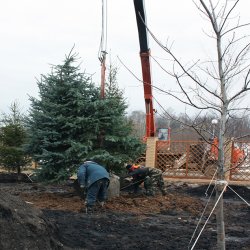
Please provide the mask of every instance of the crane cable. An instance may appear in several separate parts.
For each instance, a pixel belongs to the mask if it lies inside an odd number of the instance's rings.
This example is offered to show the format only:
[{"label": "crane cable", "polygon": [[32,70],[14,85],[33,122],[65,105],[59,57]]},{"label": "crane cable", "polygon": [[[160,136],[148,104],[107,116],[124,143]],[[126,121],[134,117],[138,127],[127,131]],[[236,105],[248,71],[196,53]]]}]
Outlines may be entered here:
[{"label": "crane cable", "polygon": [[102,0],[102,23],[101,36],[99,48],[98,54],[98,58],[102,63],[105,58],[107,53],[107,51],[106,53],[107,45],[107,0]]},{"label": "crane cable", "polygon": [[102,27],[101,36],[98,54],[98,58],[101,63],[101,98],[104,98],[105,94],[105,78],[106,64],[105,66],[106,57],[107,51],[106,53],[107,43],[107,0],[102,0]]}]

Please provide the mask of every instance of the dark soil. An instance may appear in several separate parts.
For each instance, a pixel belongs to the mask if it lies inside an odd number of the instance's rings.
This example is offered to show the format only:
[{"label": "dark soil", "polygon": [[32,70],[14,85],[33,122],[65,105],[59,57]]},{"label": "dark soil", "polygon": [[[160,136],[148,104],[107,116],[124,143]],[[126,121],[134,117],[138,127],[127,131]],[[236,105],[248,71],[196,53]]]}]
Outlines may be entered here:
[{"label": "dark soil", "polygon": [[57,229],[54,224],[49,221],[42,211],[28,204],[18,197],[1,190],[0,193],[0,249],[59,249],[62,245],[57,239]]},{"label": "dark soil", "polygon": [[[57,185],[45,185],[37,183],[14,183],[0,183],[0,228],[1,232],[0,241],[0,249],[74,249],[85,249],[89,250],[96,249],[178,249],[191,249],[211,211],[214,204],[214,198],[213,194],[202,219],[201,216],[208,201],[213,187],[207,190],[207,186],[173,185],[168,185],[168,194],[164,196],[158,195],[154,197],[149,197],[142,195],[134,196],[123,191],[120,197],[109,200],[104,208],[91,215],[79,211],[84,207],[84,202],[77,194],[71,184]],[[245,250],[250,249],[250,210],[248,204],[238,197],[232,190],[228,188],[225,195],[225,206],[226,250]],[[213,213],[193,249],[216,249],[216,223],[215,216]],[[250,193],[248,187],[231,187],[249,203]]]}]

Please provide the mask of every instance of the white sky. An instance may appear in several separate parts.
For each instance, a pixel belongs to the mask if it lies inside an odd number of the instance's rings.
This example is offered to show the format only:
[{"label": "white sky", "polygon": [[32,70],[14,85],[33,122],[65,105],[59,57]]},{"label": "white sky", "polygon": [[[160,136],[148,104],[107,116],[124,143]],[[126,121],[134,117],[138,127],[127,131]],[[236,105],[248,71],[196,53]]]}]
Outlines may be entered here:
[{"label": "white sky", "polygon": [[[38,97],[38,91],[36,79],[42,74],[49,74],[51,65],[61,64],[75,43],[75,52],[79,52],[82,62],[82,70],[94,75],[93,80],[98,85],[100,81],[100,64],[97,56],[98,52],[101,34],[101,14],[102,0],[10,0],[6,1],[0,0],[0,26],[1,40],[0,53],[1,57],[0,64],[0,111],[8,113],[8,108],[13,101],[18,101],[21,107],[25,110],[29,107],[28,95]],[[169,39],[174,42],[174,48],[178,55],[187,61],[199,58],[203,54],[208,55],[212,44],[208,42],[202,30],[208,24],[202,18],[191,0],[145,0],[148,26],[163,44]],[[129,0],[108,0],[108,25],[107,50],[112,57],[112,61],[119,67],[118,81],[121,89],[123,89],[129,105],[129,111],[136,110],[144,110],[144,95],[142,86],[121,64],[117,59],[117,55],[138,77],[141,77],[141,68],[139,54],[139,43],[133,1]],[[169,89],[176,83],[169,78],[152,62],[152,71],[153,85]],[[183,105],[157,93],[152,93],[166,109],[170,108],[177,113],[185,111]],[[160,58],[161,63],[166,63],[166,56],[149,37],[149,46],[154,57]],[[250,0],[243,0],[238,11],[249,18]],[[156,103],[154,108],[158,109]]]}]

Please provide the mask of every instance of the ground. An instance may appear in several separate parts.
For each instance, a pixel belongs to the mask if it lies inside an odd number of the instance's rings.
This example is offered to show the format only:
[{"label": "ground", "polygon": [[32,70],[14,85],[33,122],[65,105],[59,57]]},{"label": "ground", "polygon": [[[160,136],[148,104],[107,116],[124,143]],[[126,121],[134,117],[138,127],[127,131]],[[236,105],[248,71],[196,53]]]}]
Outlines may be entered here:
[{"label": "ground", "polygon": [[[89,216],[80,210],[84,207],[84,203],[70,183],[58,185],[47,185],[39,183],[9,182],[0,184],[0,223],[1,227],[0,249],[113,249],[193,249],[216,249],[216,222],[215,217],[213,213],[202,231],[202,228],[214,205],[214,195],[206,207],[213,187],[204,186],[180,184],[169,184],[167,188],[168,192],[166,196],[158,195],[151,197],[142,195],[135,196],[126,192],[121,192],[121,196],[108,201],[103,209]],[[225,207],[226,249],[230,250],[237,249],[245,250],[250,249],[250,211],[249,207],[250,193],[248,187],[231,187],[245,200],[243,200],[228,188],[224,197],[225,201]],[[9,205],[16,208],[11,210],[5,207]],[[12,248],[6,243],[12,241]],[[26,227],[22,234],[22,227]],[[4,238],[1,234],[4,229]],[[205,208],[204,215],[200,218]],[[19,212],[18,217],[15,212]],[[39,223],[39,228],[35,227]]]}]

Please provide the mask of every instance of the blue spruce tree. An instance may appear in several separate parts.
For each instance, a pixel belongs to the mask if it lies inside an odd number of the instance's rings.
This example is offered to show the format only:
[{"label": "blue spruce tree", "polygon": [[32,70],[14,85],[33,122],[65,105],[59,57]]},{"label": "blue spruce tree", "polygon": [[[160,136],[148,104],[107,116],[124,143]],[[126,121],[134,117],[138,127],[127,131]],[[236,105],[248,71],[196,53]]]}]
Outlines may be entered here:
[{"label": "blue spruce tree", "polygon": [[117,87],[107,89],[107,98],[100,99],[100,89],[94,85],[90,75],[80,72],[80,67],[75,65],[77,62],[77,55],[69,53],[62,65],[53,66],[51,72],[47,75],[42,75],[38,82],[39,92],[39,98],[30,97],[31,105],[27,124],[30,136],[27,150],[39,164],[39,175],[42,179],[56,181],[66,179],[70,173],[74,171],[86,158],[92,158],[105,166],[109,169],[116,171],[128,160],[135,157],[140,154],[143,147],[138,138],[130,136],[132,131],[131,126],[127,121],[125,115],[126,105],[121,93]]}]

